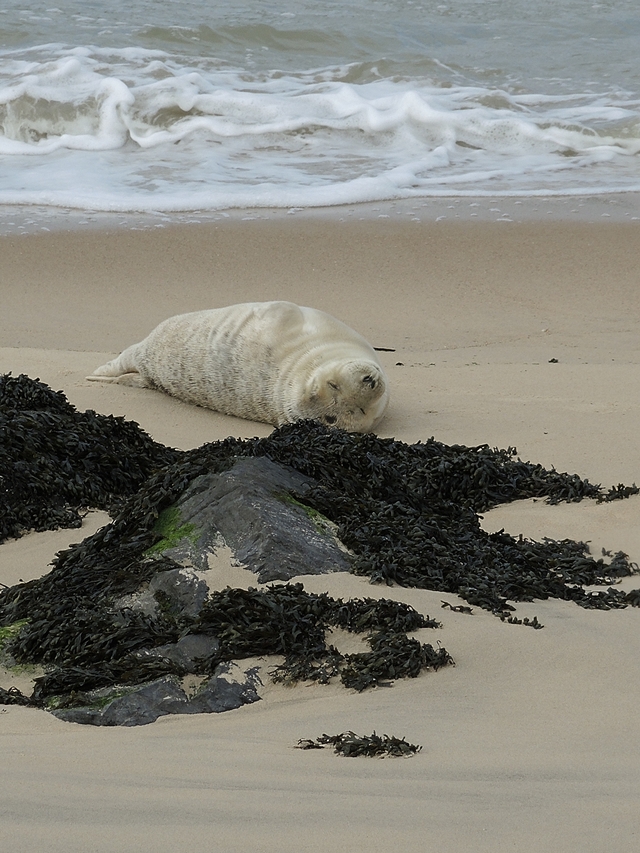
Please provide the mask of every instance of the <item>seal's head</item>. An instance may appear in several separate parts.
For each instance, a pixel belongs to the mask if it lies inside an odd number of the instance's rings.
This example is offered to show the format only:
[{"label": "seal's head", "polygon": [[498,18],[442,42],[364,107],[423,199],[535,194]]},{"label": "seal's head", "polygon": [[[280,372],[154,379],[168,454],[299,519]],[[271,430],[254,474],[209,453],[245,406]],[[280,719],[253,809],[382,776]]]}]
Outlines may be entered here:
[{"label": "seal's head", "polygon": [[369,432],[381,418],[387,406],[389,396],[386,378],[380,366],[373,362],[366,361],[346,360],[323,365],[316,371],[309,385],[300,413],[302,417],[315,419],[330,426],[341,428],[350,432]]}]

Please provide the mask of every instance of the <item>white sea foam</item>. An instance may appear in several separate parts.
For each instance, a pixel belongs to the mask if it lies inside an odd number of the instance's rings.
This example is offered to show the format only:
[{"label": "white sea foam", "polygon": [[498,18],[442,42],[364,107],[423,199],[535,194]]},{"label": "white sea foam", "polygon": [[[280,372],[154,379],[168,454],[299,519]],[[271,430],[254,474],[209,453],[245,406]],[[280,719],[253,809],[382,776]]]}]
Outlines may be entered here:
[{"label": "white sea foam", "polygon": [[[389,199],[454,195],[554,195],[640,190],[640,99],[617,81],[594,84],[584,74],[580,89],[567,80],[540,79],[538,91],[513,78],[519,57],[512,51],[507,71],[463,68],[422,54],[425,36],[407,26],[393,0],[381,0],[373,8],[394,10],[395,31],[389,38],[380,26],[369,29],[370,46],[362,47],[367,28],[343,36],[310,27],[287,31],[254,21],[248,5],[237,27],[152,26],[128,32],[123,47],[108,44],[116,25],[106,16],[75,15],[76,36],[88,26],[98,44],[34,44],[0,51],[0,203],[48,205],[110,211],[176,211],[238,207],[307,207]],[[308,53],[323,59],[330,51],[341,53],[341,62],[309,68],[301,62]],[[63,26],[54,9],[42,9],[34,27]],[[457,0],[459,9],[470,16],[480,7]],[[302,0],[302,12],[308,16],[321,14]],[[184,7],[199,14],[204,7],[193,0]],[[371,55],[348,62],[349,52]],[[395,57],[382,57],[391,48],[399,50]],[[286,8],[282,15],[301,15]]]}]

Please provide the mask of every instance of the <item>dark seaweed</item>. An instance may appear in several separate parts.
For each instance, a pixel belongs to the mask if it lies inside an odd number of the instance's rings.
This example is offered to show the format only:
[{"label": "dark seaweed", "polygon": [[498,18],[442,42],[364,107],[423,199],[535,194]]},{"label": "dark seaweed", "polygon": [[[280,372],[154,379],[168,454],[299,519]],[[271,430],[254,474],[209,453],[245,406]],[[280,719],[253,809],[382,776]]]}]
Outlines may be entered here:
[{"label": "dark seaweed", "polygon": [[[282,654],[285,662],[273,672],[276,679],[294,681],[306,678],[325,682],[336,676],[357,690],[452,662],[445,649],[435,650],[407,637],[406,632],[439,625],[402,603],[367,599],[351,603],[307,594],[295,585],[272,586],[266,590],[227,590],[212,595],[195,621],[167,611],[153,618],[114,607],[114,601],[142,588],[157,572],[177,567],[168,557],[149,558],[146,552],[162,536],[153,528],[161,511],[174,504],[194,478],[208,471],[223,471],[241,456],[265,456],[315,478],[319,486],[298,498],[336,523],[339,537],[355,554],[353,571],[375,582],[435,590],[459,596],[509,622],[539,627],[540,623],[511,616],[514,602],[556,597],[590,608],[608,609],[640,605],[639,591],[587,590],[584,586],[612,584],[637,569],[620,551],[606,561],[590,557],[586,544],[568,540],[535,542],[501,532],[489,534],[481,529],[479,514],[500,503],[536,496],[550,501],[615,500],[637,493],[639,489],[620,485],[606,492],[582,478],[521,461],[513,448],[447,446],[433,439],[413,445],[369,435],[353,435],[309,421],[283,426],[266,438],[243,441],[231,438],[182,453],[153,442],[134,422],[75,410],[61,393],[25,376],[0,378],[0,539],[30,530],[77,525],[84,508],[107,508],[114,520],[94,535],[58,554],[47,576],[0,591],[0,625],[29,621],[6,647],[19,663],[45,663],[50,669],[38,682],[34,696],[39,702],[52,695],[69,695],[106,685],[133,682],[176,670],[171,661],[141,661],[136,652],[175,641],[189,633],[207,633],[220,639],[219,661],[264,654]],[[368,634],[371,652],[343,656],[324,639],[331,625]]]},{"label": "dark seaweed", "polygon": [[61,392],[54,392],[44,384],[23,375],[16,376],[0,375],[0,542],[31,529],[39,531],[68,527],[81,527],[83,512],[89,507],[114,512],[123,499],[134,494],[154,470],[176,459],[178,453],[155,442],[134,423],[119,417],[100,415],[92,411],[78,412]]},{"label": "dark seaweed", "polygon": [[421,746],[408,743],[405,739],[386,735],[377,735],[375,730],[371,736],[362,736],[350,731],[335,735],[324,734],[314,740],[310,739],[302,739],[298,741],[297,748],[308,750],[324,748],[325,745],[333,745],[335,753],[348,757],[408,757],[421,751]]},{"label": "dark seaweed", "polygon": [[0,704],[5,705],[16,705],[26,707],[38,707],[38,703],[31,698],[26,696],[16,687],[11,687],[8,689],[0,688]]},{"label": "dark seaweed", "polygon": [[352,435],[310,423],[287,426],[252,444],[252,452],[291,466],[317,479],[321,486],[305,496],[305,502],[335,522],[341,539],[356,555],[353,572],[369,576],[372,581],[456,593],[469,602],[501,615],[508,600],[527,601],[557,597],[591,607],[621,607],[630,603],[623,592],[613,589],[598,595],[584,591],[581,586],[612,583],[635,570],[623,553],[616,553],[609,563],[589,557],[586,544],[568,540],[535,542],[501,532],[489,534],[481,529],[479,514],[500,503],[531,497],[545,497],[552,503],[581,500],[586,497],[604,501],[619,499],[637,491],[636,487],[618,487],[607,492],[573,474],[562,474],[516,458],[516,449],[492,450],[487,446],[476,447],[448,446],[433,440],[413,445],[369,435]]},{"label": "dark seaweed", "polygon": [[344,685],[360,691],[397,678],[417,677],[423,669],[437,670],[441,667],[455,663],[445,648],[434,649],[430,644],[422,644],[415,639],[408,638],[405,634],[380,632],[368,636],[372,652],[346,655],[346,663],[341,672],[341,680]]},{"label": "dark seaweed", "polygon": [[441,623],[425,617],[407,604],[386,599],[377,599],[366,598],[356,601],[349,601],[335,606],[332,615],[332,624],[352,632],[363,633],[368,631],[385,629],[395,633],[412,631],[422,628],[442,628]]},{"label": "dark seaweed", "polygon": [[453,605],[448,602],[449,601],[441,600],[441,608],[451,610],[452,612],[463,613],[471,615],[473,614],[473,609],[467,606],[461,605]]},{"label": "dark seaweed", "polygon": [[[105,606],[66,614],[71,621],[70,627],[52,612],[48,618],[33,619],[10,644],[10,653],[18,660],[57,665],[54,669],[37,679],[32,701],[43,704],[50,696],[63,697],[65,705],[82,703],[85,692],[95,688],[146,681],[167,673],[186,674],[165,658],[140,659],[135,652],[171,643],[188,633],[213,635],[220,641],[218,654],[200,662],[197,673],[210,676],[220,662],[262,655],[282,655],[286,660],[272,672],[275,681],[293,683],[305,679],[325,683],[338,674],[345,685],[360,690],[377,685],[381,680],[416,676],[424,669],[434,669],[452,662],[444,648],[435,653],[430,646],[423,646],[399,633],[374,635],[369,638],[372,654],[344,655],[325,643],[325,635],[338,620],[338,615],[351,608],[374,611],[377,602],[346,601],[305,592],[301,584],[270,585],[264,589],[228,589],[213,593],[196,619],[161,617],[150,618],[141,613],[126,610],[105,614]],[[382,600],[384,615],[379,624],[404,622],[416,626],[438,625],[404,604]]]}]

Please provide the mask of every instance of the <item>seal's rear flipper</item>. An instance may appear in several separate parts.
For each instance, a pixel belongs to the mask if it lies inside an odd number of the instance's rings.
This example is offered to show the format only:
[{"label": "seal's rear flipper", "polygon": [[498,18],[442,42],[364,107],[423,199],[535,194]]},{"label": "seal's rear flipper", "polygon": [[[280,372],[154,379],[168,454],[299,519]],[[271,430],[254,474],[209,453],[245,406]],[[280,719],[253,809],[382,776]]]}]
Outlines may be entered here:
[{"label": "seal's rear flipper", "polygon": [[150,383],[141,375],[135,371],[117,376],[94,374],[84,377],[89,381],[117,384],[144,388],[151,387]]}]

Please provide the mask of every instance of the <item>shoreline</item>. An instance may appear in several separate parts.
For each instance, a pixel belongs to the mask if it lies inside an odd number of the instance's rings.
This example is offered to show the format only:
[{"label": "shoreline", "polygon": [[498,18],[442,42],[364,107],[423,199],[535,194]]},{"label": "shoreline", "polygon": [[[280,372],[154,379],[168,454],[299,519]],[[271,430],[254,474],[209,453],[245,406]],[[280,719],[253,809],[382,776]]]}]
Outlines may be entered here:
[{"label": "shoreline", "polygon": [[145,230],[175,226],[260,220],[275,222],[292,219],[336,221],[388,219],[392,221],[427,222],[455,221],[509,222],[563,221],[582,222],[627,222],[640,220],[640,192],[594,194],[586,191],[581,193],[521,195],[514,194],[450,195],[359,203],[319,207],[267,208],[235,208],[205,211],[147,212],[115,212],[30,205],[0,205],[0,237],[75,230],[90,232],[96,230]]}]

